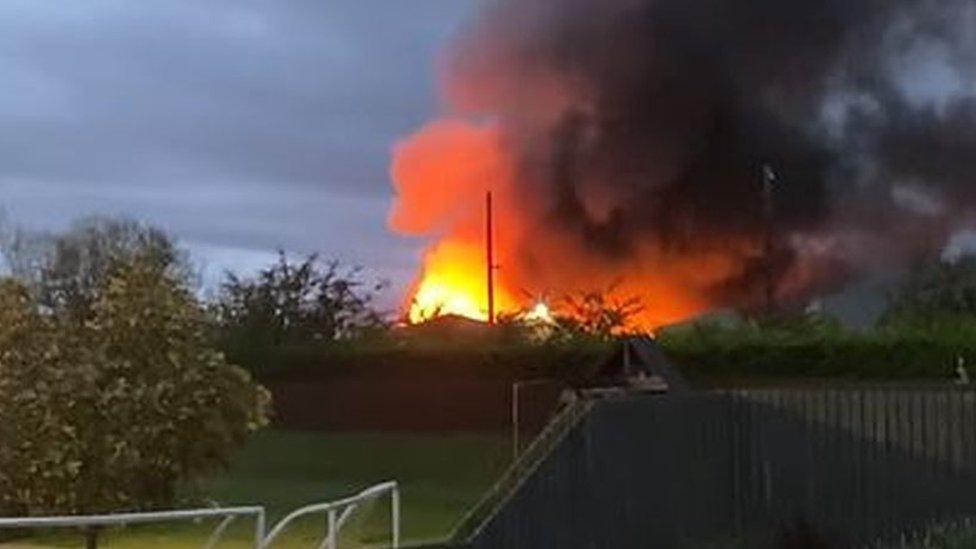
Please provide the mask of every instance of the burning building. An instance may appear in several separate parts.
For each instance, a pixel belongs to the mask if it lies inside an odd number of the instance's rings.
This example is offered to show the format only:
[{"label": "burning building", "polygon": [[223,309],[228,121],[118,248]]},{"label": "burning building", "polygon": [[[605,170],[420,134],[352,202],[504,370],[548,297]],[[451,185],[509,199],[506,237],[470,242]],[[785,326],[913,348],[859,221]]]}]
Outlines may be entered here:
[{"label": "burning building", "polygon": [[[500,0],[488,3],[445,49],[439,61],[442,114],[394,145],[391,173],[395,194],[388,225],[398,233],[430,239],[407,299],[412,319],[446,312],[482,319],[486,314],[483,196],[490,189],[496,201],[496,305],[503,312],[530,306],[528,295],[559,296],[581,290],[611,288],[622,296],[640,296],[645,305],[635,322],[648,328],[718,307],[755,308],[770,300],[782,305],[797,304],[872,271],[897,268],[920,254],[938,254],[950,237],[970,224],[976,191],[976,1],[967,0]],[[771,187],[763,171],[777,175]]]}]

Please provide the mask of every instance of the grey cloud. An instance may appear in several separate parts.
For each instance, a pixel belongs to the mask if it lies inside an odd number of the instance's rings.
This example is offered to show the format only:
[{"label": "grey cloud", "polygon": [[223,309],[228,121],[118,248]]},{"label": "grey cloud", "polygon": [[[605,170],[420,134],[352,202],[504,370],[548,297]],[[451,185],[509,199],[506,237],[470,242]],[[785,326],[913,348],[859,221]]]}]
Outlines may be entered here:
[{"label": "grey cloud", "polygon": [[199,246],[262,251],[276,247],[350,255],[354,261],[376,261],[381,267],[400,271],[416,250],[386,234],[384,219],[388,200],[387,162],[390,143],[428,118],[435,103],[433,63],[438,48],[470,10],[470,1],[312,0],[273,1],[245,0],[36,1],[9,0],[0,4],[0,145],[0,199],[17,219],[34,226],[55,226],[92,211],[142,216],[168,227]]}]

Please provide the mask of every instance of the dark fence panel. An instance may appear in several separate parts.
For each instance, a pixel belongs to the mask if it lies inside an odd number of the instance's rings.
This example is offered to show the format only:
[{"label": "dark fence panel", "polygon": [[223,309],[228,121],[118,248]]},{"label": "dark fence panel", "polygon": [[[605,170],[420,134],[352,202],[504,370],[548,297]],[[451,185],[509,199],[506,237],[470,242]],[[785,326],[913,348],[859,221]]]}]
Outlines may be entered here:
[{"label": "dark fence panel", "polygon": [[476,538],[476,547],[646,547],[648,539],[670,547],[705,537],[724,536],[731,528],[733,516],[731,489],[729,399],[722,395],[694,394],[600,403],[545,461]]},{"label": "dark fence panel", "polygon": [[739,391],[729,395],[733,409],[736,471],[735,507],[742,515],[736,531],[747,537],[757,537],[807,524],[836,545],[858,545],[920,527],[934,520],[951,519],[976,513],[976,486],[971,463],[956,461],[955,444],[947,433],[973,430],[976,418],[944,403],[956,399],[964,403],[968,394],[956,390],[920,391],[851,388],[847,389]]},{"label": "dark fence panel", "polygon": [[851,387],[847,388],[751,390],[635,397],[600,402],[554,452],[543,462],[473,540],[475,547],[680,547],[739,540],[753,546],[768,545],[804,524],[836,546],[858,545],[896,534],[932,521],[976,514],[976,480],[974,476],[976,428],[976,392],[953,388],[920,390]]}]

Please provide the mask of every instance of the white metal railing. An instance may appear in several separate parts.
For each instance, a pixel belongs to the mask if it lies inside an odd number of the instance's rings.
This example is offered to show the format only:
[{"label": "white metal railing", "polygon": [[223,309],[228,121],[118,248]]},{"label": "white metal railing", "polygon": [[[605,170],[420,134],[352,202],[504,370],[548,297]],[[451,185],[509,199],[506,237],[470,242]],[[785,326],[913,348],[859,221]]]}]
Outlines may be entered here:
[{"label": "white metal railing", "polygon": [[65,527],[90,528],[142,523],[153,523],[217,517],[225,517],[213,531],[204,547],[209,549],[217,543],[230,523],[236,518],[242,516],[253,516],[255,521],[254,530],[254,545],[256,549],[261,549],[263,545],[265,522],[265,509],[259,506],[245,506],[243,507],[207,508],[150,512],[71,516],[25,517],[0,518],[0,528],[46,528]]},{"label": "white metal railing", "polygon": [[290,513],[278,522],[270,531],[264,539],[262,547],[269,547],[274,540],[280,535],[289,524],[300,517],[317,513],[327,513],[327,528],[326,535],[321,544],[319,549],[337,549],[338,535],[342,527],[359,506],[389,493],[391,497],[391,547],[395,549],[399,547],[400,527],[400,506],[398,485],[396,481],[389,481],[370,487],[351,497],[333,501],[305,506]]},{"label": "white metal railing", "polygon": [[266,513],[263,506],[250,506],[177,510],[166,511],[93,515],[0,518],[0,530],[7,528],[94,528],[143,523],[153,523],[219,517],[224,518],[213,530],[204,547],[210,549],[220,540],[229,525],[240,516],[254,516],[254,548],[266,549],[280,536],[287,526],[300,517],[316,513],[327,513],[327,530],[319,549],[337,549],[339,531],[360,506],[387,494],[391,495],[391,548],[399,548],[400,532],[400,499],[397,481],[389,481],[372,486],[353,496],[333,501],[309,505],[291,512],[278,522],[265,535]]}]

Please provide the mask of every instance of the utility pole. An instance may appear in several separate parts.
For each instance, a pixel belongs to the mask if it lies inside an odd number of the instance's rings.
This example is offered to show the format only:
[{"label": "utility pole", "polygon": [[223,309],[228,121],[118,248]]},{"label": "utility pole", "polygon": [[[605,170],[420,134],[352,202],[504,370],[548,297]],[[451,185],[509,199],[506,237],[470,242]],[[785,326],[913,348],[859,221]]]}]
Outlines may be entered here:
[{"label": "utility pole", "polygon": [[495,268],[493,246],[492,196],[491,191],[487,191],[486,196],[486,262],[488,321],[489,325],[495,324],[494,296],[494,284],[493,275]]},{"label": "utility pole", "polygon": [[775,287],[773,257],[774,248],[773,219],[773,190],[777,177],[770,164],[763,164],[762,169],[763,191],[764,235],[764,263],[765,269],[764,308],[767,315],[772,314],[775,300]]}]

